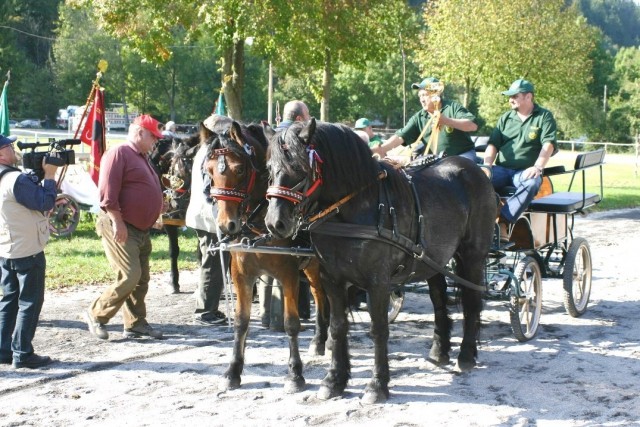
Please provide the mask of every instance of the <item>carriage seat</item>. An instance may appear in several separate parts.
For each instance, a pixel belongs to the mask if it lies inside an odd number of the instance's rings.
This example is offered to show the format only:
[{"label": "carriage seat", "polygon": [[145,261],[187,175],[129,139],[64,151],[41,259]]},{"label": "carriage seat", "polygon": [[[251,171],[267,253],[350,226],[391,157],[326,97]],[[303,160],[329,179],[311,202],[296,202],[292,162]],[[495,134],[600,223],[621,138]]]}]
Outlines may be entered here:
[{"label": "carriage seat", "polygon": [[[577,156],[573,170],[567,171],[561,166],[547,169],[554,169],[549,171],[545,168],[545,176],[567,173],[573,174],[568,191],[550,194],[532,201],[529,206],[528,210],[532,212],[563,213],[573,213],[581,211],[602,201],[602,166],[605,153],[603,149],[593,151],[584,153]],[[585,170],[596,166],[600,167],[600,193],[587,193],[585,190]],[[576,192],[571,192],[571,185],[575,177],[579,171],[582,179],[582,191]]]}]

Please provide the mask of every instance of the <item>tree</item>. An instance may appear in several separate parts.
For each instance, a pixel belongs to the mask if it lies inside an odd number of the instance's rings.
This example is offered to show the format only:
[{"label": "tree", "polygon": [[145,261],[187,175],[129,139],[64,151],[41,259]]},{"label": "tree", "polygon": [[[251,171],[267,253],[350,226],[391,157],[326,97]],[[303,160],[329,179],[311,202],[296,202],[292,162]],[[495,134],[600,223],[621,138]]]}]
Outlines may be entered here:
[{"label": "tree", "polygon": [[[591,80],[592,65],[589,56],[594,46],[594,33],[575,7],[567,7],[564,0],[432,0],[425,5],[424,18],[428,28],[422,38],[424,47],[417,55],[422,68],[450,83],[458,84],[464,88],[463,104],[468,105],[473,91],[482,88],[496,94],[492,100],[487,97],[482,102],[500,102],[498,88],[504,88],[517,78],[524,77],[534,82],[537,88],[536,97],[543,100],[551,98],[567,101],[577,94],[582,94]],[[498,117],[487,117],[492,122]]]},{"label": "tree", "polygon": [[399,51],[399,40],[403,38],[411,38],[415,32],[413,13],[403,0],[312,0],[306,2],[302,9],[294,2],[262,2],[263,12],[258,15],[259,20],[256,27],[257,34],[255,44],[271,57],[277,69],[285,73],[303,77],[308,83],[317,100],[321,102],[321,120],[328,121],[332,80],[340,65],[350,65],[356,68],[366,68],[366,61],[381,61],[390,53]]}]

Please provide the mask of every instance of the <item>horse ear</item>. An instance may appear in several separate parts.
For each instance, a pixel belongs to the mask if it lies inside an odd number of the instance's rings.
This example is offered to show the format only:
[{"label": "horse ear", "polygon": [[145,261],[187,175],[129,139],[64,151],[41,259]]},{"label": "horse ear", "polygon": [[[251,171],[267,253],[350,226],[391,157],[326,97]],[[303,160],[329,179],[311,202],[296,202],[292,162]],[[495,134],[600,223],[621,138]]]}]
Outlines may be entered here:
[{"label": "horse ear", "polygon": [[235,121],[233,121],[230,128],[229,133],[232,139],[242,146],[243,142],[242,131],[239,123]]},{"label": "horse ear", "polygon": [[265,121],[263,121],[262,124],[263,132],[267,139],[271,139],[275,134],[276,133],[274,129]]},{"label": "horse ear", "polygon": [[213,132],[206,127],[202,121],[199,125],[200,141],[205,141],[209,139],[213,134]]},{"label": "horse ear", "polygon": [[316,121],[314,117],[313,116],[303,128],[299,134],[299,137],[305,141],[307,145],[309,144],[316,130]]}]

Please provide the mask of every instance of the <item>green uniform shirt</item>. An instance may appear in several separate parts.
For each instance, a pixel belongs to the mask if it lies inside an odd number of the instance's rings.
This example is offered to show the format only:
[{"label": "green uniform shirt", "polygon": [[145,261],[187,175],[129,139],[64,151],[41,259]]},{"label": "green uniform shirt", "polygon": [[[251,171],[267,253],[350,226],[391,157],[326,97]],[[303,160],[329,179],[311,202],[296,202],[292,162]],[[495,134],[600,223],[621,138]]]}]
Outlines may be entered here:
[{"label": "green uniform shirt", "polygon": [[[438,139],[438,153],[443,151],[448,155],[457,155],[468,151],[474,149],[474,144],[468,132],[463,131],[446,126],[440,128]],[[396,132],[397,135],[403,138],[403,145],[407,146],[415,142],[426,125],[429,120],[430,116],[427,111],[421,110],[410,118],[409,122],[401,129]],[[468,119],[475,122],[475,116],[463,107],[459,102],[444,100],[440,114],[450,118],[459,119]],[[432,125],[431,124],[423,136],[422,141],[426,146],[432,131]]]},{"label": "green uniform shirt", "polygon": [[383,144],[384,141],[382,139],[379,135],[375,135],[369,139],[369,144],[368,142],[369,147],[374,148],[379,146]]},{"label": "green uniform shirt", "polygon": [[499,152],[495,163],[506,168],[518,170],[525,169],[534,165],[541,151],[543,144],[549,142],[553,144],[555,152],[557,148],[556,132],[557,128],[555,120],[551,112],[535,104],[531,115],[523,122],[515,110],[508,111],[501,116],[487,143],[496,146]]}]

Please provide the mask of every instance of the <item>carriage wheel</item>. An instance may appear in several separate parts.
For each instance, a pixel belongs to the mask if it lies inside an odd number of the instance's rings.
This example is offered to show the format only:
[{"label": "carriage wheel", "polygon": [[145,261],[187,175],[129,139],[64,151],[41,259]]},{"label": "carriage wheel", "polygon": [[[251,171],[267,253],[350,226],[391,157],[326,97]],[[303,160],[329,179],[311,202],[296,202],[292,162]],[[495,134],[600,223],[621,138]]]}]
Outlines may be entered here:
[{"label": "carriage wheel", "polygon": [[[392,323],[397,317],[400,312],[403,305],[405,295],[404,294],[404,288],[401,286],[392,290],[390,294],[389,304],[388,311],[388,323]],[[366,297],[367,301],[367,305],[370,306],[369,296],[368,292]]]},{"label": "carriage wheel", "polygon": [[517,339],[522,342],[530,340],[536,335],[540,319],[542,303],[542,276],[539,264],[532,256],[526,256],[517,265],[514,272],[515,277],[518,279],[515,285],[519,286],[520,298],[513,291],[510,300],[510,318],[512,330]]},{"label": "carriage wheel", "polygon": [[390,296],[389,306],[388,313],[388,322],[391,323],[395,320],[400,312],[403,305],[405,295],[404,293],[404,289],[401,287],[391,291]]},{"label": "carriage wheel", "polygon": [[59,194],[56,199],[55,206],[50,212],[49,219],[49,226],[50,234],[56,237],[66,237],[71,235],[75,230],[79,222],[80,216],[80,209],[78,203],[70,196],[63,194]]},{"label": "carriage wheel", "polygon": [[584,238],[577,237],[572,242],[566,255],[563,274],[564,300],[564,304],[566,312],[573,317],[580,317],[586,310],[590,295],[592,280],[592,265],[590,248],[587,242]]}]

